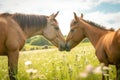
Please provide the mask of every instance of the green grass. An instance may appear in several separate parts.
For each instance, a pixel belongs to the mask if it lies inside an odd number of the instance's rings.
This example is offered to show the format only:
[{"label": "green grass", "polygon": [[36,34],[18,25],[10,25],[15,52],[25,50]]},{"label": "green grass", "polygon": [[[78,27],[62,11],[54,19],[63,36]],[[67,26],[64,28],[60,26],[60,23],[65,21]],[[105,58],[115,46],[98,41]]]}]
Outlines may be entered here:
[{"label": "green grass", "polygon": [[55,46],[49,46],[47,45],[43,46],[39,46],[31,45],[27,43],[26,43],[22,50],[23,51],[27,51],[34,50],[38,50],[42,49],[46,46],[48,46],[49,49],[55,48]]},{"label": "green grass", "polygon": [[[61,52],[56,48],[42,50],[34,51],[29,51],[21,52],[20,55],[19,59],[19,63],[18,76],[17,74],[18,80],[100,80],[101,78],[101,74],[93,74],[92,71],[87,72],[86,66],[91,65],[92,65],[93,69],[94,69],[99,66],[100,66],[99,62],[96,57],[95,55],[95,51],[93,47],[90,43],[82,43],[76,47],[69,52]],[[0,57],[0,80],[10,80],[8,79],[7,64],[7,57]],[[109,75],[112,80],[115,78],[115,70],[114,66],[109,66],[113,69],[110,70],[110,75]],[[27,61],[31,61],[33,63],[29,65],[25,65],[26,60]],[[81,78],[85,76],[81,76],[81,73],[83,73],[87,74],[87,77],[83,78]],[[32,69],[31,72],[27,72],[31,69]]]}]

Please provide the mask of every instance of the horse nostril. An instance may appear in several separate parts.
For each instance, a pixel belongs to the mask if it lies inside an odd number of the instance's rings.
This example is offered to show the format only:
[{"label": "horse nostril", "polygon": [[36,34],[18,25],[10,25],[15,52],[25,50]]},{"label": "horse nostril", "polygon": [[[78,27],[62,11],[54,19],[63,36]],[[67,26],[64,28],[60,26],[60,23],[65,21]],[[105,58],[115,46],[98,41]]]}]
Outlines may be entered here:
[{"label": "horse nostril", "polygon": [[62,51],[64,51],[66,48],[64,43],[64,45],[62,44],[59,45],[59,50]]},{"label": "horse nostril", "polygon": [[70,47],[69,44],[66,43],[65,46],[66,47],[66,51],[70,51]]}]

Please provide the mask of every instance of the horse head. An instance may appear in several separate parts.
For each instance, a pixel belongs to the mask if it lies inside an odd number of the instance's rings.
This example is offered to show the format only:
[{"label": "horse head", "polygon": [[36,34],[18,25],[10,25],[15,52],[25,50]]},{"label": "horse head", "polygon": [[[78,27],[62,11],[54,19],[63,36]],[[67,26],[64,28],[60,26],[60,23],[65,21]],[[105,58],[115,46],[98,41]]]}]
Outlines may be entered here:
[{"label": "horse head", "polygon": [[84,27],[81,23],[82,17],[83,19],[83,14],[81,14],[81,17],[79,17],[75,14],[77,13],[74,13],[74,18],[71,23],[70,26],[70,31],[67,37],[66,42],[66,51],[69,51],[78,44],[80,43],[80,40],[81,42],[83,38],[85,38],[84,32],[82,31],[84,31],[83,27]]},{"label": "horse head", "polygon": [[43,30],[43,36],[53,43],[56,47],[58,47],[60,51],[66,50],[65,49],[65,41],[63,36],[60,30],[57,20],[55,19],[59,12],[55,13],[57,14],[53,14],[47,17],[47,24],[45,28]]}]

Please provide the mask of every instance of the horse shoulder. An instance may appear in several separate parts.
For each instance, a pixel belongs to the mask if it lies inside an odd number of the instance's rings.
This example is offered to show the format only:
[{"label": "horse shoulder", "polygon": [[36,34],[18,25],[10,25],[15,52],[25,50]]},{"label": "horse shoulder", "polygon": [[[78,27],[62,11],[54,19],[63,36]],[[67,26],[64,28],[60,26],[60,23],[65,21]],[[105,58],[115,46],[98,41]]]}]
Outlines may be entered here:
[{"label": "horse shoulder", "polygon": [[120,57],[117,55],[120,54],[120,50],[118,46],[116,46],[120,44],[118,43],[116,43],[115,36],[116,36],[116,32],[109,32],[111,33],[107,34],[104,41],[105,41],[104,44],[104,48],[108,57],[110,63],[115,64],[118,58],[120,61]]},{"label": "horse shoulder", "polygon": [[19,26],[13,19],[9,19],[8,23],[7,27],[8,26],[7,36],[6,45],[7,49],[12,50],[16,50],[16,49],[20,50],[23,46],[25,43],[25,39],[26,39],[23,32]]},{"label": "horse shoulder", "polygon": [[114,32],[109,32],[107,33],[101,37],[97,44],[96,49],[96,54],[100,62],[104,62],[107,66],[111,61],[109,60],[112,60],[111,55],[111,49],[110,51],[112,44],[112,42],[114,37],[112,36],[114,36]]},{"label": "horse shoulder", "polygon": [[5,49],[5,45],[4,44],[6,39],[7,27],[6,25],[7,23],[6,19],[2,18],[4,17],[0,17],[0,54],[4,54],[3,53]]},{"label": "horse shoulder", "polygon": [[104,40],[104,44],[105,48],[104,46],[105,49],[110,51],[112,46],[113,46],[113,42],[115,34],[115,32],[108,32],[110,33],[106,34],[106,37],[105,35],[103,42]]},{"label": "horse shoulder", "polygon": [[95,48],[96,49],[96,53],[95,51],[97,57],[100,62],[106,64],[104,65],[108,65],[108,62],[106,53],[104,47],[104,43],[103,45],[104,41],[103,41],[105,36],[102,36],[98,41]]}]

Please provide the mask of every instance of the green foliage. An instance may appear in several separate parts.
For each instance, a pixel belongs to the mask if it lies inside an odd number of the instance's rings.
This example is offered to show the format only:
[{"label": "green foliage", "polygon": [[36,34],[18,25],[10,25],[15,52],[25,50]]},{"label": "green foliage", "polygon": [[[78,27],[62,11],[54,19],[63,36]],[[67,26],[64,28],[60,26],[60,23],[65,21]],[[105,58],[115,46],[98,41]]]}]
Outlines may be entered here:
[{"label": "green foliage", "polygon": [[37,36],[33,37],[27,40],[26,43],[28,43],[32,45],[40,46],[49,45],[49,46],[52,45],[48,40],[41,36]]},{"label": "green foliage", "polygon": [[81,42],[86,42],[84,43],[89,42],[90,42],[88,38],[86,38]]},{"label": "green foliage", "polygon": [[41,36],[35,36],[33,37],[32,37],[26,40],[26,43],[29,43],[33,40]]}]

